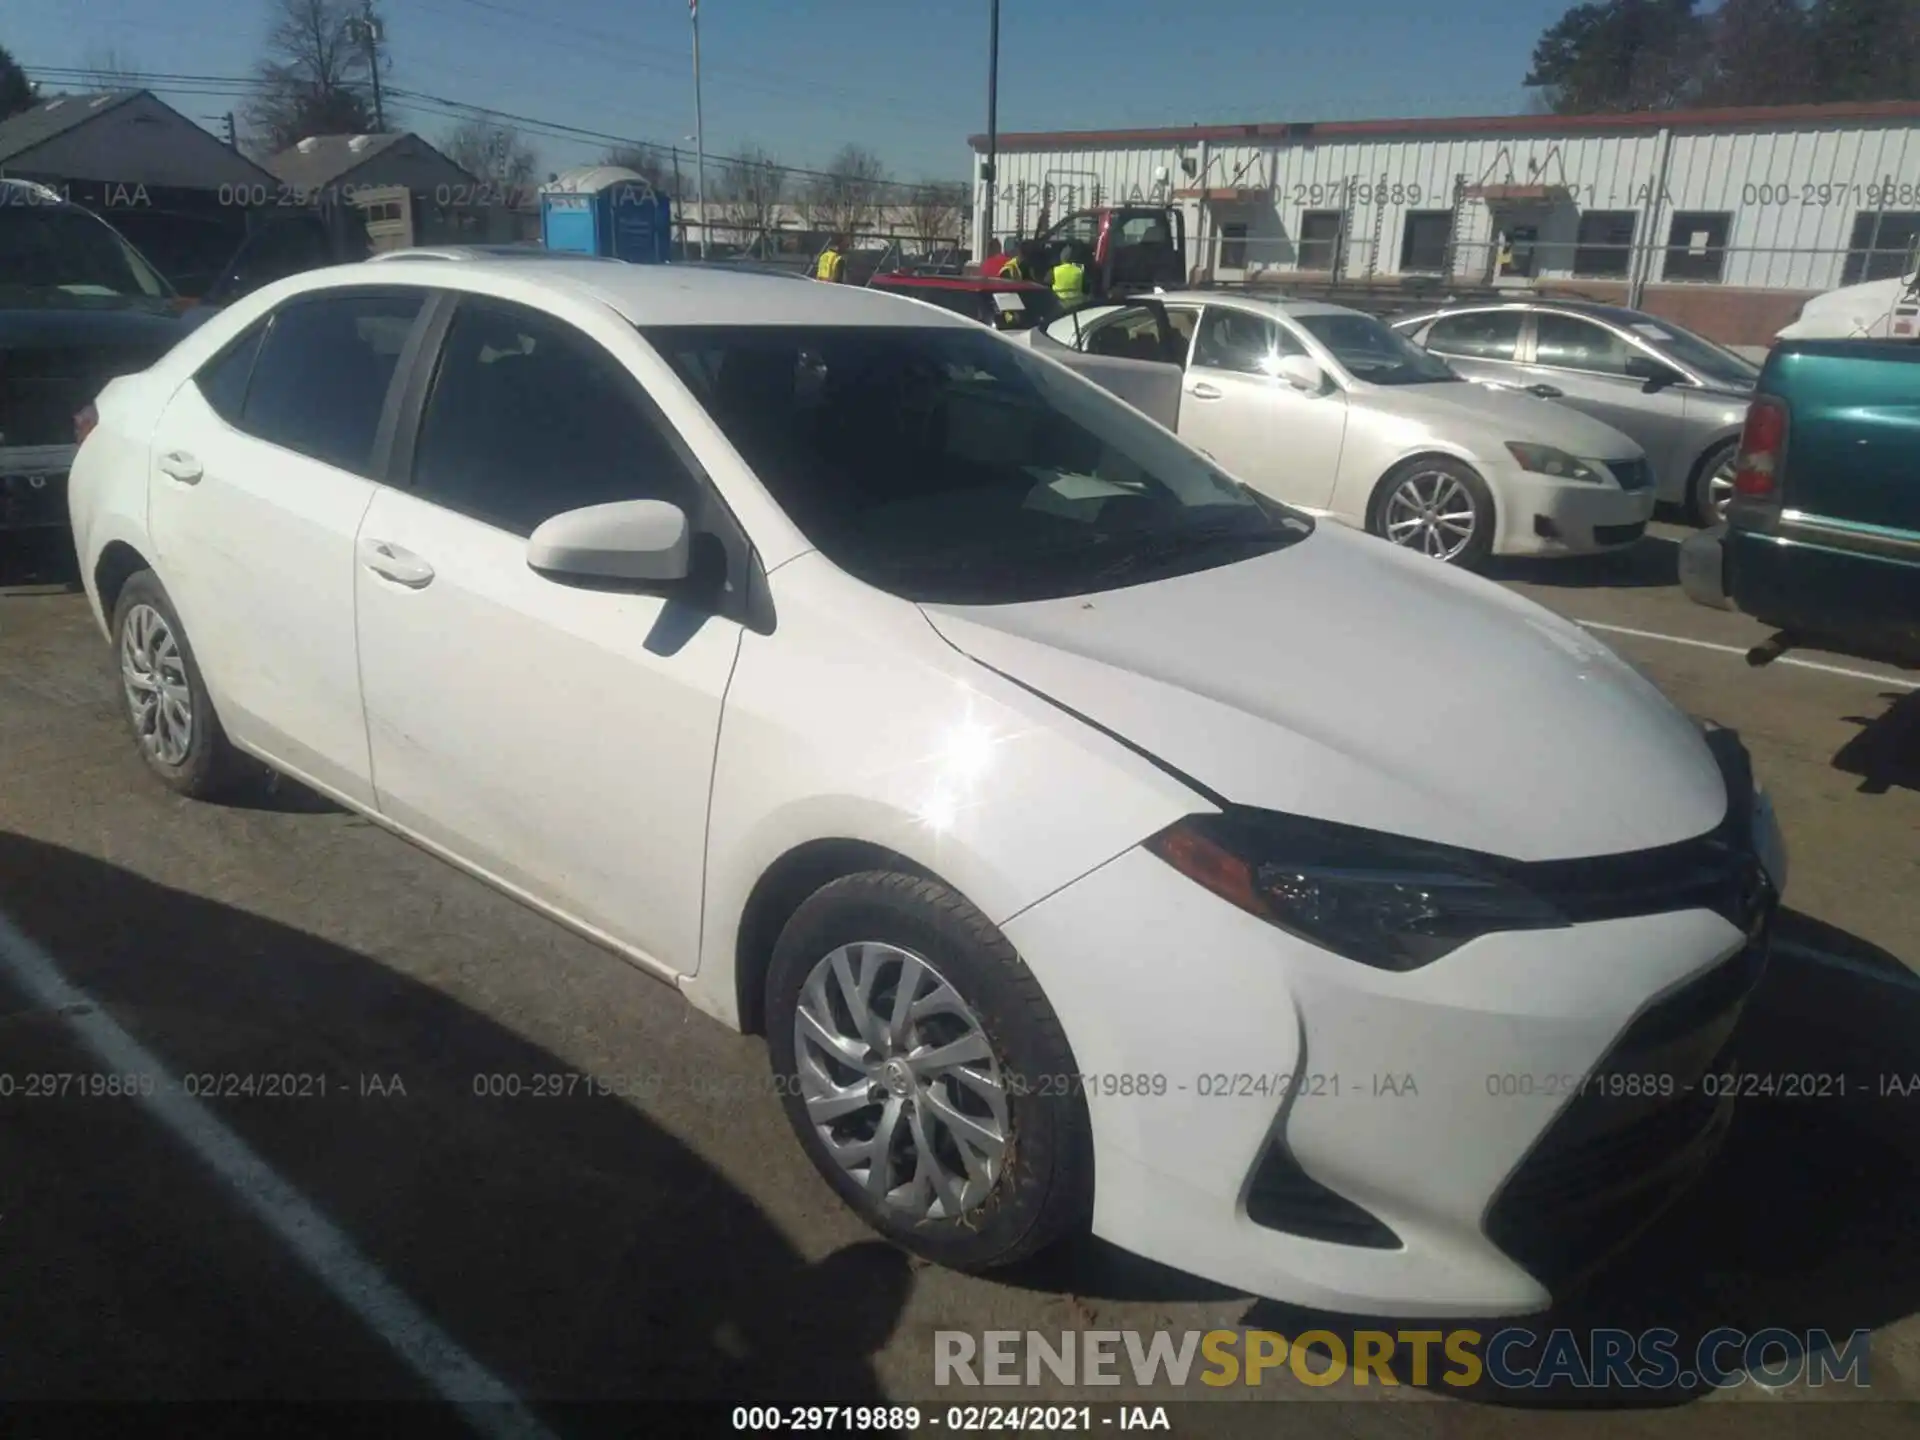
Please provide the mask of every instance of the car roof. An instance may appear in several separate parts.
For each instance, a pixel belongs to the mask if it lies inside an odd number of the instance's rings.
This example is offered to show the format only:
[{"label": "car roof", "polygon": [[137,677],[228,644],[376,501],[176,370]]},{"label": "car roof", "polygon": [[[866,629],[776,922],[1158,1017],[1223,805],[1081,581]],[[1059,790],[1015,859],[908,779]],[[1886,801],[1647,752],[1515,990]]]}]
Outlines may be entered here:
[{"label": "car roof", "polygon": [[[523,297],[528,287],[604,304],[633,325],[820,325],[925,327],[935,325],[977,328],[972,320],[865,287],[821,284],[795,285],[784,276],[726,271],[692,265],[614,263],[586,266],[569,259],[476,257],[450,261],[426,258],[389,269],[392,277],[406,276],[406,283],[496,294],[503,298]],[[314,270],[281,282],[284,297],[368,284],[365,262]]]},{"label": "car roof", "polygon": [[579,252],[559,251],[533,245],[473,245],[471,246],[411,247],[377,252],[367,257],[369,263],[402,260],[422,260],[439,259],[464,261],[488,259],[543,259],[590,260],[623,263],[608,257]]},{"label": "car roof", "polygon": [[1548,310],[1585,316],[1624,327],[1640,323],[1668,323],[1647,312],[1604,302],[1548,297],[1530,297],[1522,299],[1491,301],[1460,301],[1430,309],[1423,309],[1395,319],[1392,323],[1402,325],[1430,320],[1447,314],[1471,311],[1504,310]]},{"label": "car roof", "polygon": [[1148,299],[1169,302],[1222,305],[1258,313],[1279,313],[1291,316],[1298,316],[1366,313],[1352,308],[1318,301],[1302,300],[1279,296],[1265,296],[1213,290],[1183,290],[1136,295],[1115,303],[1129,303]]}]

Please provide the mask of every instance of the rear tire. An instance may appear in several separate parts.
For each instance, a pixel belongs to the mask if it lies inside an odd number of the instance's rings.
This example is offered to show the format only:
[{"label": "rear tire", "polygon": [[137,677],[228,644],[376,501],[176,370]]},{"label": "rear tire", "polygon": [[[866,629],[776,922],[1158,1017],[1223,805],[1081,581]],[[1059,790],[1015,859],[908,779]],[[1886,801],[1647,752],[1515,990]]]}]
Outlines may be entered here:
[{"label": "rear tire", "polygon": [[1695,472],[1686,503],[1689,518],[1698,526],[1709,529],[1725,519],[1727,505],[1732,495],[1732,465],[1738,454],[1738,441],[1728,440],[1717,446],[1702,459]]},{"label": "rear tire", "polygon": [[165,590],[151,570],[140,570],[126,581],[115,604],[112,629],[125,711],[138,749],[149,770],[170,789],[189,798],[208,799],[227,791],[245,772],[243,761],[225,736],[183,628]]},{"label": "rear tire", "polygon": [[[767,1029],[771,1064],[792,1129],[820,1174],[875,1230],[913,1253],[958,1270],[986,1270],[1024,1260],[1087,1224],[1092,1211],[1093,1165],[1090,1126],[1071,1048],[1037,981],[1005,937],[962,897],[934,880],[878,870],[836,879],[799,906],[777,941],[767,980]],[[895,1012],[894,1001],[910,974],[913,1013]],[[957,1057],[953,1064],[928,1063],[936,1051]]]},{"label": "rear tire", "polygon": [[1479,569],[1492,554],[1496,514],[1493,498],[1483,478],[1466,463],[1444,456],[1421,456],[1397,465],[1377,486],[1368,510],[1368,531],[1392,543],[1467,570]]}]

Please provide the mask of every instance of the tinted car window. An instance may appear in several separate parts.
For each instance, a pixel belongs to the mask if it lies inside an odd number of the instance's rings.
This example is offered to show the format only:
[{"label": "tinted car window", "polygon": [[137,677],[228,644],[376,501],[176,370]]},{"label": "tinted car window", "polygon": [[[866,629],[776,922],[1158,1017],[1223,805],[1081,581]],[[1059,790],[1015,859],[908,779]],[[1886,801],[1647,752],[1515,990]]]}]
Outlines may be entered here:
[{"label": "tinted car window", "polygon": [[1476,312],[1440,317],[1430,328],[1424,345],[1430,350],[1443,354],[1482,359],[1511,360],[1515,357],[1522,325],[1521,312]]},{"label": "tinted car window", "polygon": [[448,332],[416,447],[413,480],[417,492],[436,503],[524,537],[550,517],[579,507],[653,497],[690,507],[694,498],[692,480],[635,381],[600,345],[562,321],[509,303],[462,301]]},{"label": "tinted car window", "polygon": [[1165,325],[1152,307],[1127,307],[1099,320],[1084,336],[1082,348],[1089,353],[1141,360],[1184,364],[1193,322],[1191,312],[1186,312],[1184,333],[1175,312],[1167,312]]},{"label": "tinted car window", "polygon": [[1357,313],[1336,311],[1299,315],[1294,318],[1355,377],[1373,384],[1390,385],[1454,382],[1461,378],[1447,366],[1446,362],[1373,317]]},{"label": "tinted car window", "polygon": [[1007,603],[1085,593],[1225,564],[1281,548],[1311,532],[1311,522],[1233,481],[1124,402],[1024,348],[974,327],[825,327],[821,326],[655,327],[645,332],[810,541],[841,569],[896,595],[920,601]]},{"label": "tinted car window", "polygon": [[290,302],[275,313],[259,352],[246,393],[239,428],[259,438],[354,473],[368,474],[375,438],[397,362],[420,309],[421,293],[340,294]]},{"label": "tinted car window", "polygon": [[1272,360],[1280,356],[1304,354],[1304,348],[1278,324],[1266,318],[1223,306],[1208,306],[1200,323],[1192,360],[1192,365],[1258,375],[1272,375]]},{"label": "tinted car window", "polygon": [[239,426],[250,377],[267,326],[256,326],[218,355],[195,375],[194,381],[211,409],[230,425]]},{"label": "tinted car window", "polygon": [[1541,313],[1536,316],[1536,364],[1611,374],[1624,374],[1627,360],[1634,352],[1628,344],[1613,332],[1586,320],[1561,314]]}]

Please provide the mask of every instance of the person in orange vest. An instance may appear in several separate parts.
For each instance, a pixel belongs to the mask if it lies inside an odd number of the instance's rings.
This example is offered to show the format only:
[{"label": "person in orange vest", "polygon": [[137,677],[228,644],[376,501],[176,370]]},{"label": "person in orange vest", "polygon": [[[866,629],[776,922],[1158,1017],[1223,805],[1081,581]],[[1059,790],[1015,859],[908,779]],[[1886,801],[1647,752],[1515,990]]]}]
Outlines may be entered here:
[{"label": "person in orange vest", "polygon": [[831,283],[841,283],[844,275],[846,239],[840,235],[832,238],[819,257],[816,266],[815,279]]}]

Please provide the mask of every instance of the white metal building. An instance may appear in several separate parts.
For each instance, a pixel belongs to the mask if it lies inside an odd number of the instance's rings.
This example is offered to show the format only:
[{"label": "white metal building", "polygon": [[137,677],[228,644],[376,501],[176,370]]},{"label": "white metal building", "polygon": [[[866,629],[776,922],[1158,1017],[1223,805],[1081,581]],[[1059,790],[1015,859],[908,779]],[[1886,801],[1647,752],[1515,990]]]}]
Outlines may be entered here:
[{"label": "white metal building", "polygon": [[1253,124],[1112,131],[1019,133],[999,135],[992,231],[986,231],[985,136],[971,137],[978,161],[973,234],[1025,235],[1079,207],[1144,199],[1181,204],[1195,278],[1251,283],[1314,279],[1402,288],[1420,276],[1429,284],[1506,284],[1634,303],[1732,343],[1763,343],[1809,294],[1897,272],[1920,232],[1920,100],[1665,113]]}]

